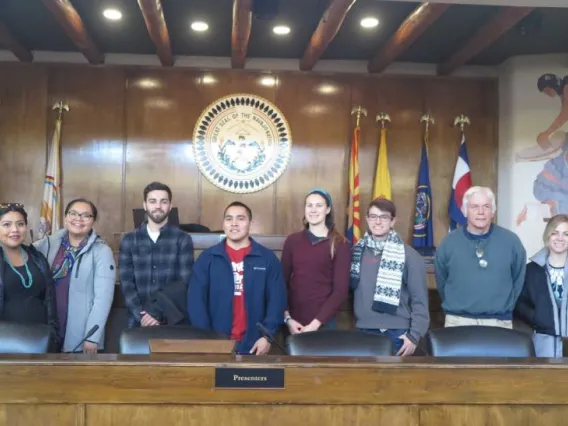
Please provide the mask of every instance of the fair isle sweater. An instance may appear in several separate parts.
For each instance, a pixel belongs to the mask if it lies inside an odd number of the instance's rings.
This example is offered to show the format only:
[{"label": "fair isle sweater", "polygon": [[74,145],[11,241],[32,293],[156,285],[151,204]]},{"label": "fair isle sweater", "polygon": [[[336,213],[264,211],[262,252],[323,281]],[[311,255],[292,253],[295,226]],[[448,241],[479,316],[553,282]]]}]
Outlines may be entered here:
[{"label": "fair isle sweater", "polygon": [[[442,301],[444,313],[474,318],[493,318],[507,320],[512,319],[512,313],[524,284],[526,261],[526,252],[519,238],[515,233],[496,225],[492,225],[489,235],[479,237],[471,234],[463,228],[455,230],[446,236],[437,249],[435,259],[435,270],[438,291]],[[476,252],[477,246],[483,250],[483,257],[487,262],[487,268],[481,268]]]}]

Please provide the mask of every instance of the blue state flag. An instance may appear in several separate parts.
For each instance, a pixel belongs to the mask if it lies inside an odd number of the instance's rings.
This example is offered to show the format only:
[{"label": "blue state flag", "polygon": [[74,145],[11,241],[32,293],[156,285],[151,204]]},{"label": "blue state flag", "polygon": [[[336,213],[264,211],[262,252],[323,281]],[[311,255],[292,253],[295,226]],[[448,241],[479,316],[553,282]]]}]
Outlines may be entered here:
[{"label": "blue state flag", "polygon": [[426,141],[424,142],[422,148],[421,160],[417,185],[415,204],[415,214],[413,232],[413,240],[412,244],[414,248],[434,248],[433,235],[432,208],[432,194],[430,182],[428,157]]}]

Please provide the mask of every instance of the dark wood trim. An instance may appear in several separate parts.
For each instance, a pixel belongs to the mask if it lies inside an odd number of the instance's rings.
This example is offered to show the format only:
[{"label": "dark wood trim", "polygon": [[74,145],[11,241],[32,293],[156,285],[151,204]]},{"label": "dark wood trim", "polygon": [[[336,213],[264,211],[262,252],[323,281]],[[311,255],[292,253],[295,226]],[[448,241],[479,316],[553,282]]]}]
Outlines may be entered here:
[{"label": "dark wood trim", "polygon": [[394,34],[378,53],[378,54],[369,61],[368,68],[369,73],[377,73],[381,72],[399,56],[403,53],[421,36],[423,32],[439,18],[450,6],[449,4],[435,3],[423,3],[414,10],[403,22]]},{"label": "dark wood trim", "polygon": [[173,66],[174,62],[168,28],[164,16],[161,0],[137,0],[140,8],[150,37],[156,47],[157,54],[163,66]]},{"label": "dark wood trim", "polygon": [[497,40],[517,23],[533,11],[535,7],[503,7],[500,11],[472,36],[464,46],[453,54],[448,60],[438,66],[438,75],[448,75],[459,67],[465,64]]},{"label": "dark wood trim", "polygon": [[324,13],[317,27],[312,36],[310,41],[300,62],[300,70],[305,71],[311,71],[330,43],[334,39],[350,9],[357,0],[333,0]]},{"label": "dark wood trim", "polygon": [[102,64],[104,61],[104,56],[99,50],[90,36],[80,16],[69,0],[42,0],[45,5],[55,16],[57,20],[71,40],[88,60],[92,64]]},{"label": "dark wood trim", "polygon": [[0,22],[0,45],[11,51],[21,62],[33,62],[33,54],[18,41],[6,26],[3,22]]},{"label": "dark wood trim", "polygon": [[252,6],[253,0],[233,0],[233,17],[231,41],[232,50],[231,65],[233,69],[240,69],[244,68],[247,56],[247,52],[250,36],[252,24]]}]

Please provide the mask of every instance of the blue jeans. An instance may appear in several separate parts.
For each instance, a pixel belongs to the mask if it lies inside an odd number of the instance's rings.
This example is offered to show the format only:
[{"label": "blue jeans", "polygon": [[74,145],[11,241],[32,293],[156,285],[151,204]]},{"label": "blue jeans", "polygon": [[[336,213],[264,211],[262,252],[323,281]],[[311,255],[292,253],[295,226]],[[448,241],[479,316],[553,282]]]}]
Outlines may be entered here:
[{"label": "blue jeans", "polygon": [[381,335],[383,335],[387,337],[393,342],[394,346],[394,354],[398,353],[404,342],[404,341],[398,337],[408,332],[408,329],[386,329],[384,332],[379,329],[366,329],[358,328],[357,330],[364,332]]}]

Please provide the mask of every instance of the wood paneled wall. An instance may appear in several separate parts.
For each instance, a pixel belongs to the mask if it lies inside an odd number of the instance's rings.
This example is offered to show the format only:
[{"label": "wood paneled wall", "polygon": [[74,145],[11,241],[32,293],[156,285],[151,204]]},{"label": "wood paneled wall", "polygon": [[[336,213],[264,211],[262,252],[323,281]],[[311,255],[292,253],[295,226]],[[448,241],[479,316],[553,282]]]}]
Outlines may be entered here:
[{"label": "wood paneled wall", "polygon": [[[250,205],[254,215],[253,233],[286,235],[300,228],[305,194],[312,187],[324,187],[333,195],[337,223],[344,230],[347,177],[347,158],[353,126],[351,107],[359,103],[369,111],[369,116],[362,121],[360,159],[362,214],[371,198],[379,134],[374,118],[378,112],[387,112],[392,120],[388,134],[388,149],[394,200],[398,208],[398,230],[408,239],[411,235],[415,191],[423,129],[419,119],[426,112],[430,112],[437,122],[431,129],[429,150],[434,212],[435,243],[439,243],[448,228],[447,205],[459,142],[459,130],[452,126],[455,115],[465,113],[473,121],[467,135],[474,184],[496,187],[497,123],[497,85],[495,80],[426,77],[380,76],[276,72],[277,86],[267,87],[260,84],[261,73],[224,70],[206,72],[215,80],[215,84],[204,84],[202,70],[125,67],[103,67],[0,63],[0,165],[2,172],[0,202],[23,202],[29,211],[31,228],[37,229],[47,148],[51,138],[55,116],[50,107],[57,101],[66,101],[72,110],[65,114],[62,134],[63,204],[80,195],[92,199],[101,213],[96,229],[112,243],[115,233],[133,229],[132,209],[141,206],[143,186],[156,179],[171,186],[182,223],[201,223],[213,229],[220,229],[222,209],[231,201],[238,199]],[[286,171],[276,183],[254,194],[238,195],[222,191],[201,176],[194,161],[191,143],[194,125],[202,109],[218,98],[232,93],[254,93],[274,102],[283,112],[291,126],[293,141],[292,159]]]}]

